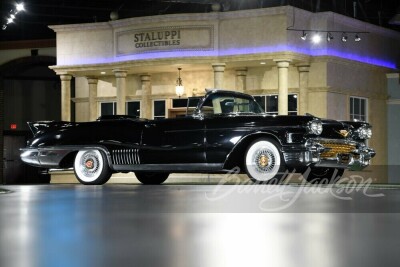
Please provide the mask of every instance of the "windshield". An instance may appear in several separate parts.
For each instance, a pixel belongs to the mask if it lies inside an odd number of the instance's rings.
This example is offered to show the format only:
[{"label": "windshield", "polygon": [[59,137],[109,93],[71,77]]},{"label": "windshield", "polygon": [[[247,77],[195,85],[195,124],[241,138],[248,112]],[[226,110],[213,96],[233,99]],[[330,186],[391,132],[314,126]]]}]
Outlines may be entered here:
[{"label": "windshield", "polygon": [[252,97],[243,95],[244,96],[238,95],[227,94],[221,93],[217,93],[211,95],[207,97],[201,107],[201,112],[204,114],[231,114],[229,113],[236,114],[240,113],[259,114],[264,113],[264,111],[259,105]]}]

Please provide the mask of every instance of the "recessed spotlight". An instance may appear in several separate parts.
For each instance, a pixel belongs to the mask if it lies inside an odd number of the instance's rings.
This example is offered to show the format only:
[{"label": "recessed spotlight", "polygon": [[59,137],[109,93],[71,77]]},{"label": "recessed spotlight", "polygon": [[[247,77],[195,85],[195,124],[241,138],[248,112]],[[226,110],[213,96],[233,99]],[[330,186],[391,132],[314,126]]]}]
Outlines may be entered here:
[{"label": "recessed spotlight", "polygon": [[301,37],[301,39],[305,41],[307,38],[307,32],[303,31],[303,33]]},{"label": "recessed spotlight", "polygon": [[357,33],[355,36],[355,41],[357,42],[361,41],[361,39]]},{"label": "recessed spotlight", "polygon": [[315,33],[312,37],[311,39],[313,43],[317,44],[320,43],[321,39],[321,36],[317,33]]},{"label": "recessed spotlight", "polygon": [[329,42],[334,39],[333,35],[329,32],[327,34],[327,41]]},{"label": "recessed spotlight", "polygon": [[344,34],[343,32],[341,40],[344,42],[347,42],[348,37],[345,32]]}]

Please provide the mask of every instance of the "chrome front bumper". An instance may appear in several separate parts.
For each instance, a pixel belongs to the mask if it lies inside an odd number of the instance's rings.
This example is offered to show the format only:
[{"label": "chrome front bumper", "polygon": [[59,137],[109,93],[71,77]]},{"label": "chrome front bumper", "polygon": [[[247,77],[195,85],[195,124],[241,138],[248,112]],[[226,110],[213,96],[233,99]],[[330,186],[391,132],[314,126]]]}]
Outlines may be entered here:
[{"label": "chrome front bumper", "polygon": [[368,147],[363,143],[354,141],[330,139],[316,139],[312,140],[308,140],[307,143],[300,148],[286,149],[283,152],[286,164],[292,167],[304,167],[312,165],[319,167],[339,168],[353,170],[361,170],[370,165],[370,161],[376,154],[374,150]]}]

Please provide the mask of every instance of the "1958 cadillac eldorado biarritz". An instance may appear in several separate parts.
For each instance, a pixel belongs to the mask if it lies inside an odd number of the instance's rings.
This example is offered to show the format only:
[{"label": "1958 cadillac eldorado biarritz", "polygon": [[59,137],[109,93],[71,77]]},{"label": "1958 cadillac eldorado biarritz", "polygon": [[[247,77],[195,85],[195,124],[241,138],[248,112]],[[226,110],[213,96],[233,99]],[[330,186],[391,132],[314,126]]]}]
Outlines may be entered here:
[{"label": "1958 cadillac eldorado biarritz", "polygon": [[170,173],[217,173],[226,172],[237,167],[254,181],[262,183],[280,183],[289,172],[306,173],[305,178],[311,182],[334,181],[342,175],[345,169],[360,170],[368,166],[376,152],[367,146],[365,141],[371,137],[371,126],[364,122],[323,120],[311,115],[301,116],[273,116],[266,114],[252,96],[240,92],[216,90],[207,90],[206,96],[199,98],[189,98],[188,102],[198,101],[196,107],[186,116],[168,119],[150,120],[126,116],[104,116],[93,122],[28,122],[34,136],[21,151],[21,158],[25,163],[42,168],[51,169],[73,169],[78,180],[83,184],[93,184],[98,185],[106,183],[112,174],[118,172],[134,172],[139,181],[145,184],[161,184],[167,179]]}]

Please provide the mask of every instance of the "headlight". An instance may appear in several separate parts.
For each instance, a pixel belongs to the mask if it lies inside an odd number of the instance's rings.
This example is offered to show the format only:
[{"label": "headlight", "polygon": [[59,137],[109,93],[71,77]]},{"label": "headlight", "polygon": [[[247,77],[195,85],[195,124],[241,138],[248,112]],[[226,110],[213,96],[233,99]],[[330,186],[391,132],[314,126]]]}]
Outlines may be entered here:
[{"label": "headlight", "polygon": [[310,134],[320,135],[322,133],[323,129],[322,122],[318,120],[312,120],[314,121],[310,121],[307,126],[308,132]]},{"label": "headlight", "polygon": [[369,127],[363,126],[359,128],[356,132],[358,133],[358,137],[361,139],[370,139],[372,136],[372,129]]}]

